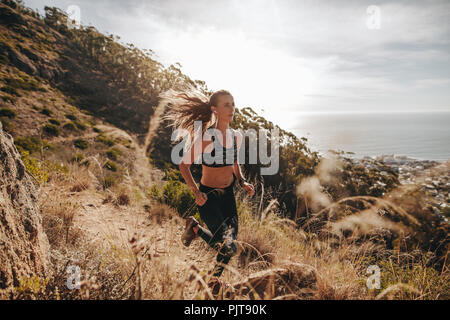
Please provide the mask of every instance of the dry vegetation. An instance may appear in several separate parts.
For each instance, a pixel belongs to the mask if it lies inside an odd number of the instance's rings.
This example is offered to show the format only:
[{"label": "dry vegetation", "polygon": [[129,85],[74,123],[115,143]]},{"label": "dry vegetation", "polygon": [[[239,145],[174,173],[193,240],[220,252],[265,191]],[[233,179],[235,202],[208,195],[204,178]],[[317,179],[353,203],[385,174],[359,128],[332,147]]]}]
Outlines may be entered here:
[{"label": "dry vegetation", "polygon": [[[25,17],[35,37],[27,36],[27,30],[2,27],[1,44],[19,57],[17,43],[27,43],[43,59],[40,64],[28,63],[46,74],[50,71],[61,77],[57,82],[50,73],[45,79],[30,76],[16,67],[2,52],[0,117],[5,130],[12,134],[20,148],[25,165],[41,188],[39,198],[44,228],[50,241],[53,274],[46,279],[35,278],[23,279],[15,291],[16,299],[213,299],[207,285],[216,255],[203,241],[196,241],[186,249],[179,240],[184,224],[175,208],[185,208],[192,200],[171,170],[167,172],[169,188],[163,189],[162,171],[149,168],[149,153],[153,163],[168,161],[170,128],[159,124],[163,109],[156,108],[159,93],[169,88],[193,82],[175,66],[164,69],[148,55],[133,47],[124,47],[90,27],[79,32],[65,29],[67,17],[55,8],[49,8],[45,20],[35,13],[6,8],[2,0],[2,8],[17,18]],[[421,194],[412,186],[395,190],[380,198],[381,190],[370,191],[379,177],[387,185],[395,185],[391,176],[382,177],[373,172],[360,174],[343,166],[343,187],[336,202],[321,186],[334,180],[330,172],[342,165],[335,162],[322,162],[313,173],[320,157],[307,149],[306,142],[285,131],[284,136],[291,142],[281,153],[280,179],[287,188],[279,191],[295,198],[294,181],[302,181],[296,192],[303,199],[306,216],[294,220],[283,218],[287,214],[276,206],[281,199],[271,199],[267,192],[263,195],[269,205],[263,209],[259,197],[250,200],[237,186],[239,221],[239,252],[224,272],[223,279],[234,286],[221,292],[218,299],[449,299],[448,230],[430,220]],[[237,113],[232,127],[244,130],[256,127],[270,129],[274,126],[247,107]],[[376,264],[381,270],[381,288],[369,290],[366,285],[368,268]],[[80,270],[80,288],[70,290],[67,285],[72,265]],[[71,73],[49,67],[62,62],[46,58],[60,55],[75,59],[66,67]],[[149,131],[141,146],[136,143],[138,139],[102,121],[101,117],[142,137]],[[102,76],[91,73],[101,65],[104,70]],[[181,198],[176,206],[167,195]],[[204,82],[195,80],[205,93]],[[349,194],[365,194],[359,197],[348,197]],[[81,52],[72,52],[70,47],[77,47]],[[118,63],[117,56],[128,57]]]},{"label": "dry vegetation", "polygon": [[[202,241],[195,241],[188,250],[182,246],[179,238],[184,224],[176,211],[165,204],[147,198],[145,191],[136,187],[136,181],[130,176],[121,184],[105,189],[101,182],[104,169],[93,161],[87,166],[74,162],[69,165],[70,170],[66,174],[53,173],[41,188],[41,206],[45,228],[52,248],[53,276],[49,279],[28,279],[16,290],[18,298],[65,299],[214,299],[206,285],[215,259],[214,252]],[[337,238],[336,232],[329,232],[330,223],[325,223],[319,232],[301,228],[291,220],[282,218],[275,204],[260,213],[258,201],[249,199],[242,191],[237,189],[240,226],[238,238],[240,250],[224,273],[223,280],[234,285],[234,289],[226,289],[216,298],[223,299],[449,299],[449,272],[445,261],[440,272],[430,264],[434,254],[420,251],[404,251],[387,248],[384,242],[374,241],[374,235],[362,239],[360,235],[373,227],[394,231],[397,227],[376,218],[358,220],[370,209],[354,210],[342,219],[332,222],[333,230],[344,227],[359,232],[359,236]],[[367,290],[367,268],[375,263],[381,269],[381,289]],[[68,266],[78,266],[81,273],[81,288],[72,290],[67,289]],[[337,210],[340,203],[336,203],[318,212]],[[395,215],[406,214],[401,210],[386,210],[389,206],[385,203],[384,209]],[[359,224],[365,220],[366,230]],[[368,199],[361,199],[373,208]]]}]

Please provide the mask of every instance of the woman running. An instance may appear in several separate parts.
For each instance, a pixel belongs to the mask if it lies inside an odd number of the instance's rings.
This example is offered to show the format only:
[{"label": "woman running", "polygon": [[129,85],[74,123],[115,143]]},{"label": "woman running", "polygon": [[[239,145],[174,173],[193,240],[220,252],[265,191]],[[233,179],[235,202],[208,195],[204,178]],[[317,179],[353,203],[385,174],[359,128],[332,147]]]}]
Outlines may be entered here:
[{"label": "woman running", "polygon": [[[221,284],[219,280],[225,266],[237,251],[236,239],[238,231],[238,218],[235,197],[233,189],[236,179],[251,198],[255,193],[253,185],[246,182],[243,176],[237,158],[243,137],[241,133],[228,127],[234,117],[235,107],[233,96],[227,90],[220,90],[211,95],[209,99],[201,94],[197,93],[188,94],[184,93],[176,95],[176,99],[171,99],[172,106],[165,118],[173,121],[172,125],[178,129],[184,129],[194,134],[194,121],[201,121],[202,134],[196,138],[180,163],[179,168],[186,183],[194,193],[200,216],[208,228],[202,227],[194,217],[187,217],[186,222],[186,228],[182,236],[182,240],[185,246],[189,246],[192,241],[199,236],[218,252],[212,280],[209,284],[213,289],[213,294],[220,289]],[[201,156],[202,174],[199,188],[195,183],[190,170],[190,165]],[[197,150],[201,149],[201,154],[196,154]],[[201,144],[201,148],[195,147]]]}]

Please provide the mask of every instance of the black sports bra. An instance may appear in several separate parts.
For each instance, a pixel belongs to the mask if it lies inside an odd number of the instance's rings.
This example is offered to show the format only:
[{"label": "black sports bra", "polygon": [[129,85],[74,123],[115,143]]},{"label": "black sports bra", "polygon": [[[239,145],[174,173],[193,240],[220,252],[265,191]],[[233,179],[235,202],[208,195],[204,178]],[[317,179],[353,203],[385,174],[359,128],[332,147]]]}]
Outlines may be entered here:
[{"label": "black sports bra", "polygon": [[[237,160],[237,146],[234,131],[232,131],[233,147],[229,148],[224,148],[219,142],[215,140],[215,136],[214,132],[211,136],[213,143],[214,147],[211,153],[202,153],[202,165],[210,167],[219,167],[232,166]],[[215,155],[216,147],[222,148],[222,155],[220,163],[216,163]],[[227,158],[234,159],[232,163],[227,162]],[[205,154],[209,156],[209,160],[208,158],[206,162],[204,156]]]}]

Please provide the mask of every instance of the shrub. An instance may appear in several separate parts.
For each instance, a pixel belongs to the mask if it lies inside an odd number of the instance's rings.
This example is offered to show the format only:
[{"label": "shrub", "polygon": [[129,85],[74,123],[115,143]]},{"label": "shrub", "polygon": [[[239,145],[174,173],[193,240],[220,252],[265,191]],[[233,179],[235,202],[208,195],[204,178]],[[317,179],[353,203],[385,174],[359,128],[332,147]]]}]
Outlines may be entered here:
[{"label": "shrub", "polygon": [[131,148],[131,146],[132,140],[127,139],[120,137],[119,137],[115,139],[115,142],[121,144],[127,148]]},{"label": "shrub", "polygon": [[78,139],[74,141],[74,145],[75,147],[83,150],[88,148],[88,142],[83,139],[79,138],[81,139]]},{"label": "shrub", "polygon": [[54,120],[53,118],[48,120],[51,124],[59,126],[61,124],[59,120],[55,119]]},{"label": "shrub", "polygon": [[71,162],[80,162],[85,159],[85,158],[84,154],[80,153],[75,154],[71,159]]},{"label": "shrub", "polygon": [[34,110],[38,111],[41,109],[35,105],[32,105],[32,107]]},{"label": "shrub", "polygon": [[35,159],[30,157],[30,155],[28,151],[24,151],[21,155],[23,163],[24,163],[26,170],[30,173],[41,183],[47,182],[48,178],[48,172],[42,168],[41,164]]},{"label": "shrub", "polygon": [[117,165],[113,162],[111,161],[107,161],[104,166],[107,169],[111,171],[116,172],[118,168],[117,169]]},{"label": "shrub", "polygon": [[168,181],[164,186],[162,191],[164,200],[168,205],[176,209],[180,215],[184,217],[190,215],[196,214],[198,210],[195,204],[195,197],[194,195],[187,185],[179,181]]},{"label": "shrub", "polygon": [[6,83],[11,87],[19,89],[28,90],[39,90],[41,89],[38,82],[35,80],[31,78],[24,79],[22,78],[6,78]]},{"label": "shrub", "polygon": [[50,116],[52,113],[53,112],[49,109],[45,107],[41,110],[41,113],[47,116]]},{"label": "shrub", "polygon": [[49,135],[54,136],[59,136],[60,131],[59,127],[53,124],[47,124],[43,127],[43,131]]},{"label": "shrub", "polygon": [[95,127],[93,127],[93,131],[97,133],[101,133],[102,132],[99,128]]},{"label": "shrub", "polygon": [[10,108],[4,107],[6,108],[0,108],[0,117],[8,117],[10,119],[15,118],[17,114],[16,111]]},{"label": "shrub", "polygon": [[147,189],[146,194],[148,198],[161,202],[163,201],[163,196],[162,198],[161,192],[157,185],[155,184],[153,185]]},{"label": "shrub", "polygon": [[95,139],[95,141],[101,142],[108,146],[113,146],[115,143],[112,139],[102,134],[99,134]]},{"label": "shrub", "polygon": [[3,96],[1,97],[4,102],[8,102],[12,104],[15,104],[17,102],[17,98],[13,97],[8,95],[9,96]]},{"label": "shrub", "polygon": [[20,97],[22,96],[17,90],[16,88],[9,86],[4,86],[6,87],[2,87],[0,90],[9,94],[14,95]]},{"label": "shrub", "polygon": [[74,120],[73,122],[75,126],[79,129],[83,131],[86,129],[86,125],[79,121],[78,120]]},{"label": "shrub", "polygon": [[6,117],[0,117],[0,122],[2,123],[3,129],[4,131],[9,133],[13,135],[14,135],[15,124],[8,118]]},{"label": "shrub", "polygon": [[117,161],[118,158],[121,153],[120,151],[114,148],[110,149],[106,152],[107,157],[112,160]]},{"label": "shrub", "polygon": [[35,137],[28,136],[26,137],[18,137],[14,139],[14,142],[19,151],[27,151],[31,154],[40,150],[41,146],[41,144],[44,149],[53,149],[53,146],[46,141],[44,140],[40,140],[39,138]]},{"label": "shrub", "polygon": [[117,180],[118,179],[114,176],[110,175],[104,178],[104,184],[103,182],[104,189],[109,188],[116,184]]},{"label": "shrub", "polygon": [[116,199],[114,202],[117,205],[122,206],[129,205],[130,203],[130,197],[125,193],[121,193]]},{"label": "shrub", "polygon": [[76,125],[72,122],[67,122],[69,123],[65,123],[63,126],[63,130],[64,129],[68,131],[76,131],[77,129]]},{"label": "shrub", "polygon": [[64,116],[70,120],[74,121],[78,119],[77,118],[75,115],[71,114],[67,114]]},{"label": "shrub", "polygon": [[177,169],[169,168],[165,170],[165,174],[163,178],[164,180],[171,181],[183,181],[183,178],[181,172]]}]

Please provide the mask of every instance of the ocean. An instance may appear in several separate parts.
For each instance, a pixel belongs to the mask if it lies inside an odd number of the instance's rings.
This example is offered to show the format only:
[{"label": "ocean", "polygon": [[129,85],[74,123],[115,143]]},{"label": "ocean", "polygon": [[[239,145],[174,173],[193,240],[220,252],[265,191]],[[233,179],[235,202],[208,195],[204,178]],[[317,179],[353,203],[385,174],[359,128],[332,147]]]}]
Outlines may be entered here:
[{"label": "ocean", "polygon": [[385,154],[403,155],[420,160],[429,160],[444,161],[450,159],[450,112],[430,112],[428,113],[392,113],[352,114],[304,114],[297,123],[287,130],[299,137],[304,137],[308,139],[307,146],[314,151],[319,151],[322,155],[330,149],[356,153],[352,157],[361,158],[365,156],[375,156]]}]

